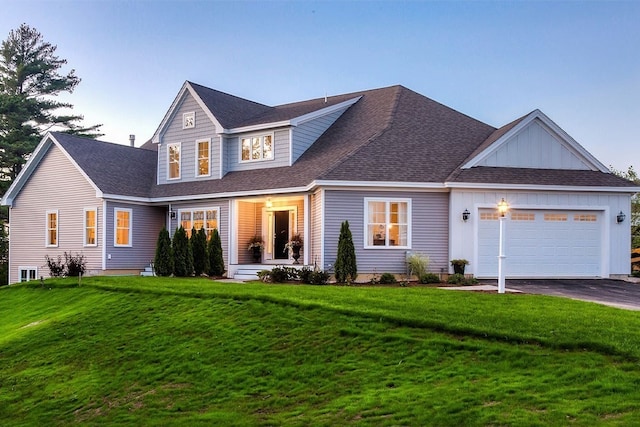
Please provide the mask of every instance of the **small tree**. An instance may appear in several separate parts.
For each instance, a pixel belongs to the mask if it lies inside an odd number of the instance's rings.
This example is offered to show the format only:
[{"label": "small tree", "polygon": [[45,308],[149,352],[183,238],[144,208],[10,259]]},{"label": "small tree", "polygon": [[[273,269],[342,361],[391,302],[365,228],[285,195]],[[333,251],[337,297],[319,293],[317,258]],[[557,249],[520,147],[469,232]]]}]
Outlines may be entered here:
[{"label": "small tree", "polygon": [[170,236],[168,231],[165,227],[159,232],[154,261],[154,267],[155,273],[159,276],[169,276],[173,273],[174,267],[174,259]]},{"label": "small tree", "polygon": [[220,236],[217,229],[214,229],[211,237],[208,243],[209,267],[208,275],[213,276],[221,276],[225,273],[224,263],[221,240]]},{"label": "small tree", "polygon": [[0,286],[7,285],[8,283],[8,238],[5,231],[5,227],[2,221],[0,219]]},{"label": "small tree", "polygon": [[357,267],[355,249],[353,242],[352,235],[350,231],[348,221],[344,221],[341,225],[341,229],[338,244],[337,255],[335,265],[335,276],[337,281],[343,283],[350,283],[356,280],[357,276]]},{"label": "small tree", "polygon": [[193,269],[196,276],[199,276],[209,271],[209,257],[207,251],[207,241],[205,229],[201,228],[198,230],[192,229],[191,239],[190,240],[193,253]]},{"label": "small tree", "polygon": [[176,229],[173,237],[172,246],[174,258],[174,275],[178,277],[185,277],[191,275],[193,263],[191,257],[191,252],[188,238],[185,229],[181,226]]}]

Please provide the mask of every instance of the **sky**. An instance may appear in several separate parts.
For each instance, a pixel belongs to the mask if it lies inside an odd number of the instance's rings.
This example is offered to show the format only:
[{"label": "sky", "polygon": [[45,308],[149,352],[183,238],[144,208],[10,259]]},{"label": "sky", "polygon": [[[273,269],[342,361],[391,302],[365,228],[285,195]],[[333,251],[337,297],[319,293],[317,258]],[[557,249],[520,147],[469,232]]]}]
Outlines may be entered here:
[{"label": "sky", "polygon": [[126,144],[130,134],[136,134],[136,146],[151,138],[185,80],[268,105],[274,105],[399,84],[497,128],[538,108],[605,165],[620,170],[640,167],[640,1],[413,1],[409,2],[329,1],[64,1],[0,0],[0,39],[5,40],[10,30],[24,23],[36,28],[47,41],[57,46],[56,55],[69,61],[64,72],[74,69],[82,81],[72,94],[59,97],[74,104],[74,113],[82,114],[86,125],[102,123],[102,140]]}]

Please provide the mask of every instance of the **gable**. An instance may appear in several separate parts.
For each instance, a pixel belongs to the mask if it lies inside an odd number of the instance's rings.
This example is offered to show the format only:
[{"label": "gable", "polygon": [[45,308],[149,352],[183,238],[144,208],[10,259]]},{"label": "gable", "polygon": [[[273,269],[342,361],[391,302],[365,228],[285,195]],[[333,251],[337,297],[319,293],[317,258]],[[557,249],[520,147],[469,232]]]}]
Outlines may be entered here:
[{"label": "gable", "polygon": [[475,167],[520,168],[540,169],[589,170],[608,172],[607,168],[598,161],[580,145],[541,112],[536,110],[518,122],[515,126],[506,125],[510,128],[494,141],[487,141],[489,144],[464,165],[463,169]]}]

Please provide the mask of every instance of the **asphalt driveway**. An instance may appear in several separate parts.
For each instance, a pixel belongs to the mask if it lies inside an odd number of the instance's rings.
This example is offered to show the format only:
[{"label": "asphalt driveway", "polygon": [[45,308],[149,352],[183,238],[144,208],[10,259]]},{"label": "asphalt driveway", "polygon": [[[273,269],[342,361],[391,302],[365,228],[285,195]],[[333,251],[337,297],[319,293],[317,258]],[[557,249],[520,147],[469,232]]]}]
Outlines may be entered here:
[{"label": "asphalt driveway", "polygon": [[631,310],[640,310],[640,284],[620,280],[602,279],[546,279],[526,280],[506,280],[506,290],[520,291],[524,293],[549,295],[566,297],[580,300],[589,301]]}]

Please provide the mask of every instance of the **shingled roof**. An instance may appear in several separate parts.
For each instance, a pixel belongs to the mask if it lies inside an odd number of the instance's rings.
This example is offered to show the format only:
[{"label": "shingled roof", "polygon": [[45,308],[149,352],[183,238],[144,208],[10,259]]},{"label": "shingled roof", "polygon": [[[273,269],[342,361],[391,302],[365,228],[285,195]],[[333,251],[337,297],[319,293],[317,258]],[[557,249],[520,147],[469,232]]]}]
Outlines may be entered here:
[{"label": "shingled roof", "polygon": [[97,141],[59,133],[52,134],[91,179],[104,193],[158,199],[294,188],[304,188],[315,181],[400,182],[444,184],[449,183],[507,184],[567,186],[634,187],[633,183],[600,171],[552,170],[478,167],[459,169],[466,161],[517,125],[523,117],[497,129],[401,86],[395,86],[346,94],[271,107],[188,82],[226,129],[287,120],[352,99],[359,98],[292,166],[231,172],[220,179],[203,180],[156,185],[157,152]]}]

